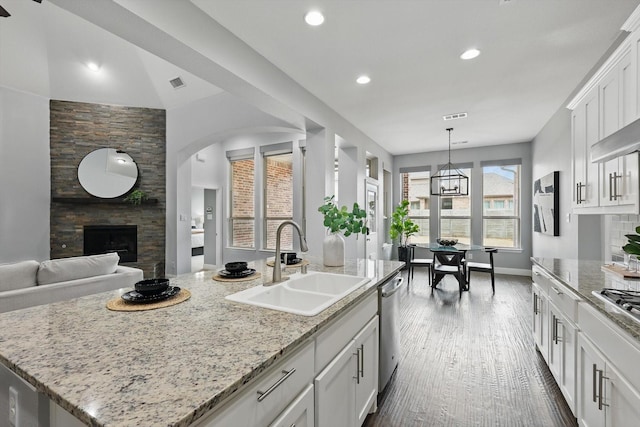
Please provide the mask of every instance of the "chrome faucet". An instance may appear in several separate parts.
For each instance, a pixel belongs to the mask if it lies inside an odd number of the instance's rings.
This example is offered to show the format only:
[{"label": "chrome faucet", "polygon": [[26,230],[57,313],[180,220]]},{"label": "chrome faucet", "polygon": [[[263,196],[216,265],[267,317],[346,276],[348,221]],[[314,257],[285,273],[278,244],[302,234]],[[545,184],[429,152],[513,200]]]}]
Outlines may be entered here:
[{"label": "chrome faucet", "polygon": [[299,235],[300,243],[300,250],[304,252],[308,251],[308,246],[304,234],[301,229],[299,225],[295,222],[291,220],[286,220],[281,223],[277,229],[276,234],[276,246],[273,270],[272,284],[278,283],[288,279],[288,277],[282,278],[281,259],[281,251],[280,247],[281,235],[282,229],[287,225],[292,225],[297,231]]}]

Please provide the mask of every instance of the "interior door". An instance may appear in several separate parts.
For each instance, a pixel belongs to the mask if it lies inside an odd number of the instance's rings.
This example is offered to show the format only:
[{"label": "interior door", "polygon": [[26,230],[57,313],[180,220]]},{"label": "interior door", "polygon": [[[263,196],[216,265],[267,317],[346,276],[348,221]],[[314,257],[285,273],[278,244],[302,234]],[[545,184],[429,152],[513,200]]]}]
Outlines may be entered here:
[{"label": "interior door", "polygon": [[370,259],[379,259],[378,248],[378,185],[371,182],[366,182],[366,198],[367,224],[369,228],[369,232],[366,238],[366,257]]}]

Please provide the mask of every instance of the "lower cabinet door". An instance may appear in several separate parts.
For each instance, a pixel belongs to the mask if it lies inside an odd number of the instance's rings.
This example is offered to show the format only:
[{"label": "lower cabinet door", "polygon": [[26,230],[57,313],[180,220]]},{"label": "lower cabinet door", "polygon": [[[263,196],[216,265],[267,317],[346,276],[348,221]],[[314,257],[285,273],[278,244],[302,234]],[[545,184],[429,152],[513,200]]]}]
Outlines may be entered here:
[{"label": "lower cabinet door", "polygon": [[355,427],[355,393],[357,369],[355,344],[352,340],[329,364],[316,378],[314,382],[315,390],[315,407],[316,427]]},{"label": "lower cabinet door", "polygon": [[605,426],[605,416],[603,402],[603,391],[601,385],[600,376],[605,368],[605,363],[604,359],[591,343],[585,338],[583,334],[578,333],[578,411],[577,418],[580,426],[585,427],[601,427]]},{"label": "lower cabinet door", "polygon": [[615,427],[636,426],[640,425],[640,393],[629,384],[612,366],[608,365],[604,382],[604,390],[606,406],[606,427]]},{"label": "lower cabinet door", "polygon": [[354,339],[355,343],[357,361],[358,375],[356,382],[356,425],[361,426],[369,412],[374,412],[377,408],[378,377],[379,319],[376,315],[358,334]]},{"label": "lower cabinet door", "polygon": [[310,384],[278,417],[269,427],[289,427],[293,426],[298,427],[314,427],[314,389],[313,384]]}]

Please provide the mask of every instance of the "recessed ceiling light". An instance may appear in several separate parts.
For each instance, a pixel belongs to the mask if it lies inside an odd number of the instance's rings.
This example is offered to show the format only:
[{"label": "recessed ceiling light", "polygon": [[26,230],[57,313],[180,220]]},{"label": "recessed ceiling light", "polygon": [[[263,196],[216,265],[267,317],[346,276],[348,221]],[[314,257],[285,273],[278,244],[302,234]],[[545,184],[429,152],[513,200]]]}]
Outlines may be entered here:
[{"label": "recessed ceiling light", "polygon": [[467,60],[475,58],[479,56],[480,52],[477,48],[472,48],[467,50],[460,55],[460,59]]},{"label": "recessed ceiling light", "polygon": [[309,25],[313,26],[317,26],[321,25],[324,21],[324,17],[322,13],[318,11],[309,11],[305,16],[305,22]]},{"label": "recessed ceiling light", "polygon": [[369,76],[365,75],[360,75],[356,80],[357,83],[362,85],[370,83],[371,80]]},{"label": "recessed ceiling light", "polygon": [[98,72],[100,69],[99,65],[97,63],[93,62],[88,62],[86,65],[88,69],[94,72]]}]

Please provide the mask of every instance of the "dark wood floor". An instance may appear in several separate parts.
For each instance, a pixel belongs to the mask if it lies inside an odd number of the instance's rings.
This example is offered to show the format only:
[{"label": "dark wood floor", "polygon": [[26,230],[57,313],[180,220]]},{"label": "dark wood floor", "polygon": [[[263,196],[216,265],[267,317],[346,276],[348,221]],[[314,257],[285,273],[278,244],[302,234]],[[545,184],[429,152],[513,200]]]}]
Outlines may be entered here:
[{"label": "dark wood floor", "polygon": [[446,426],[565,427],[577,424],[540,354],[536,351],[531,332],[531,281],[527,277],[496,276],[496,294],[492,296],[489,275],[473,273],[470,292],[465,292],[459,300],[458,285],[453,276],[447,276],[433,293],[427,283],[427,274],[416,270],[414,280],[402,298],[402,357],[397,371],[383,394],[377,413],[370,415],[365,422],[365,427],[412,426]]}]

